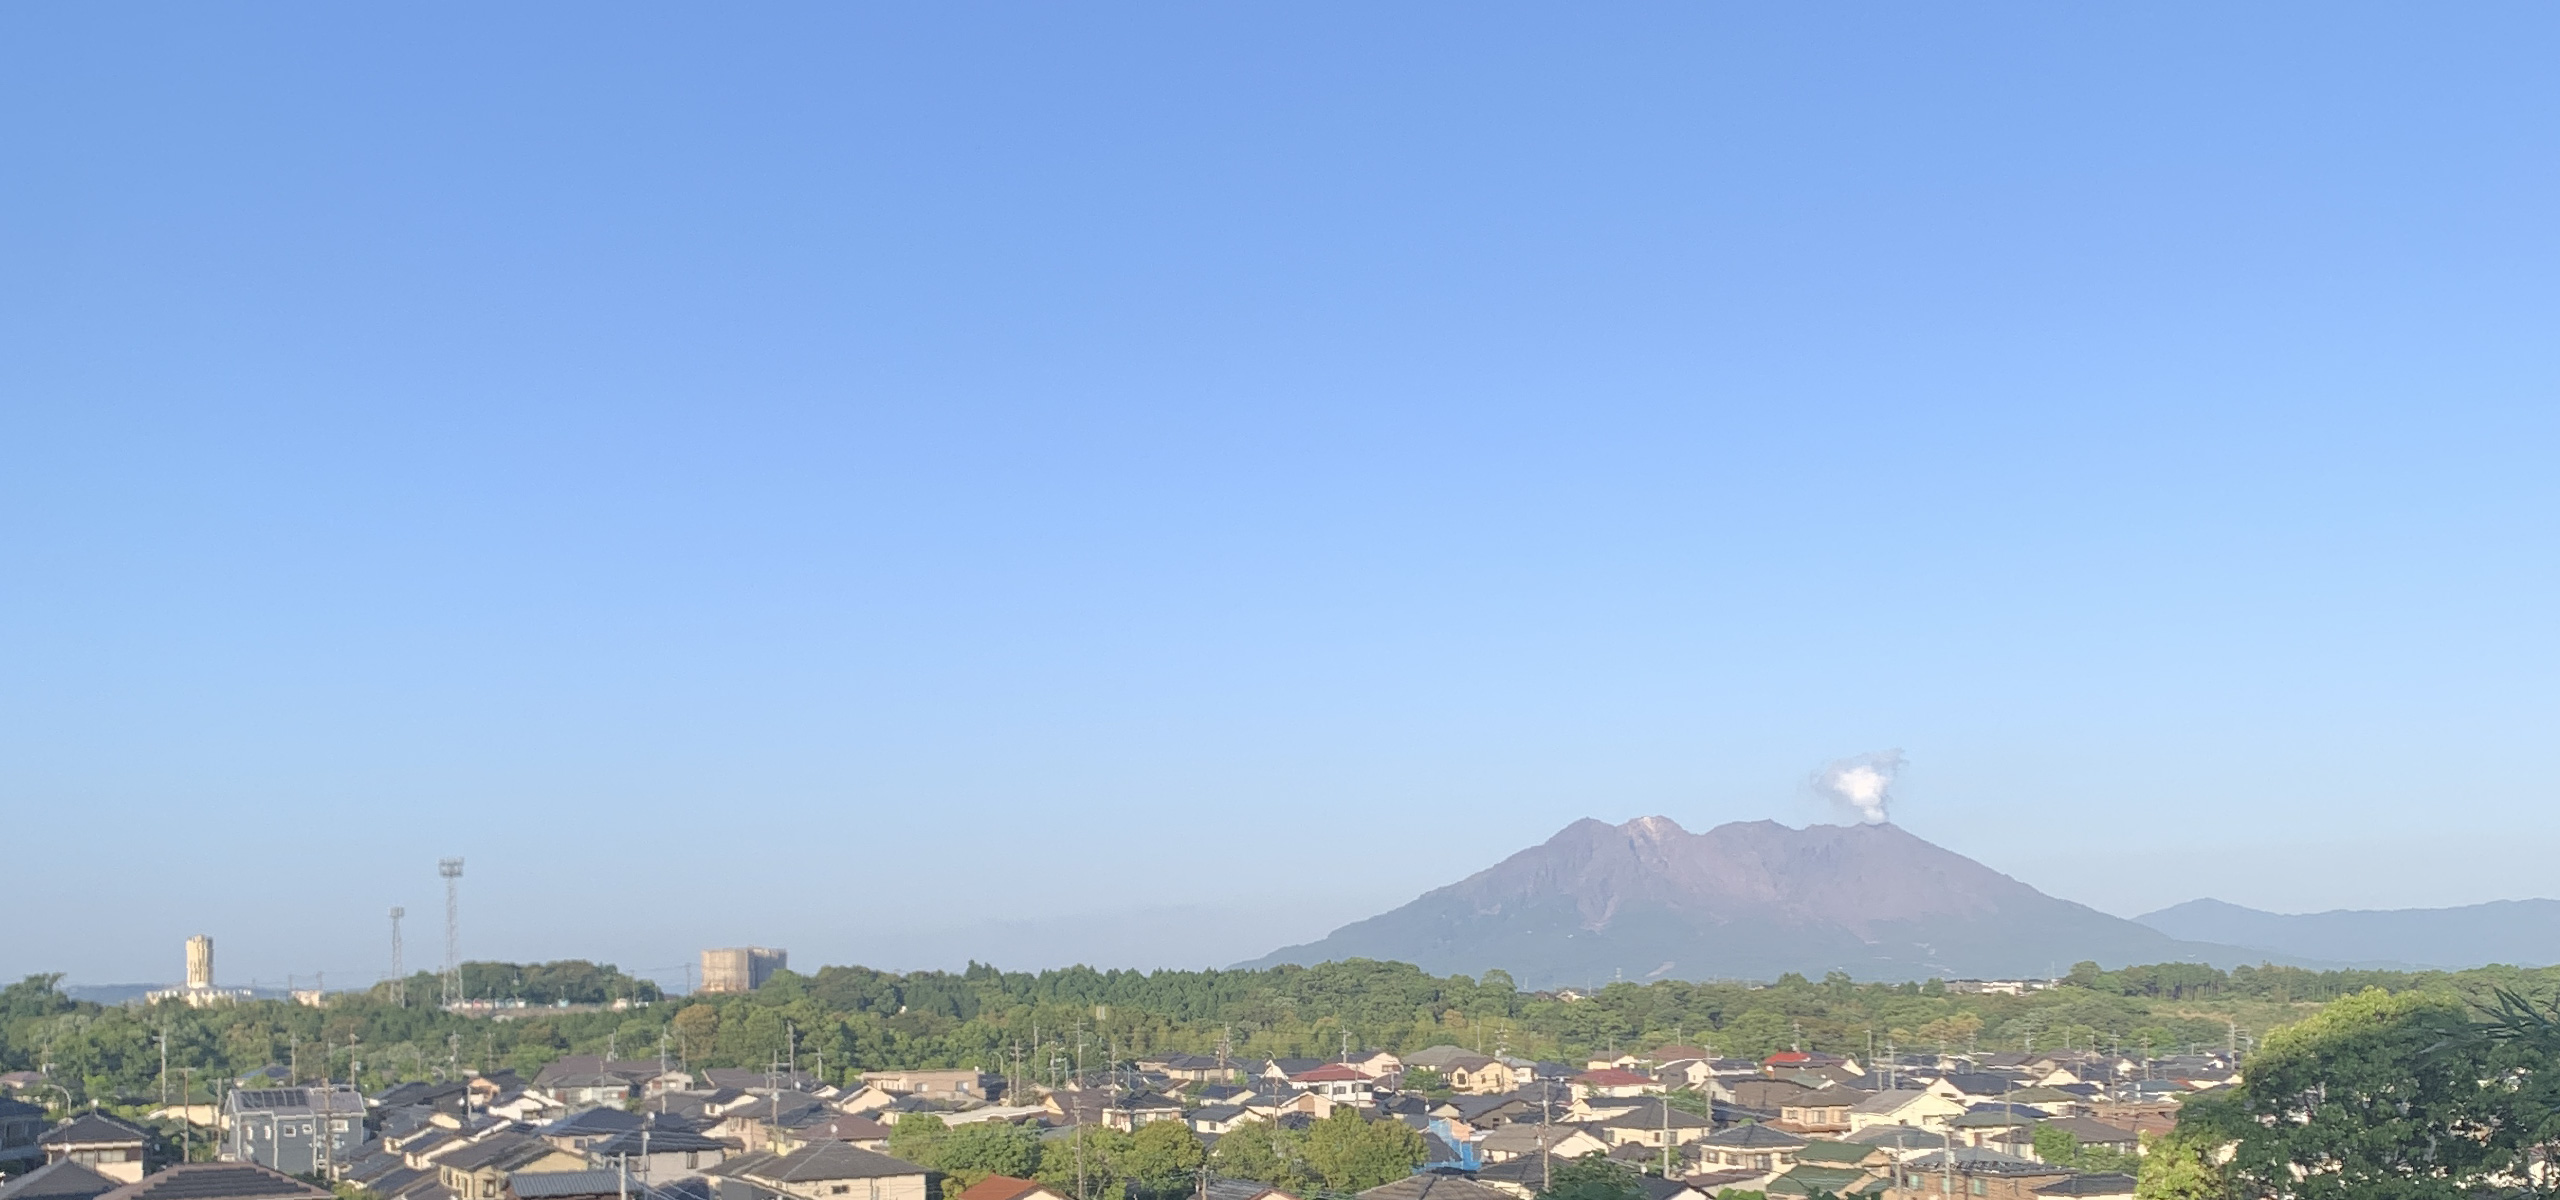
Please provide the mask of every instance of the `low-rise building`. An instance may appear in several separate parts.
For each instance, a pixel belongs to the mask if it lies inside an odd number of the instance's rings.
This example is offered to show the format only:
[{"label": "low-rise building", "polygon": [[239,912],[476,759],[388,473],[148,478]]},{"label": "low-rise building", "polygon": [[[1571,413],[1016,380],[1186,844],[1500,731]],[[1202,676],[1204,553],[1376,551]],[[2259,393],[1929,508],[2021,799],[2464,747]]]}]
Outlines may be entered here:
[{"label": "low-rise building", "polygon": [[724,1162],[703,1173],[719,1178],[739,1180],[767,1190],[808,1200],[928,1200],[928,1170],[888,1155],[869,1151],[841,1142],[819,1142],[786,1154],[753,1154]]},{"label": "low-rise building", "polygon": [[915,1095],[939,1099],[962,1100],[986,1100],[1000,1081],[973,1068],[930,1070],[874,1071],[864,1072],[861,1077],[863,1083],[895,1095]]},{"label": "low-rise building", "polygon": [[251,1163],[291,1175],[311,1174],[322,1165],[346,1162],[364,1139],[365,1097],[350,1085],[313,1087],[234,1089],[225,1096],[222,1118],[224,1132],[220,1154],[226,1161]]},{"label": "low-rise building", "polygon": [[103,1194],[102,1200],[335,1200],[333,1192],[260,1165],[245,1162],[180,1164]]},{"label": "low-rise building", "polygon": [[146,1172],[145,1154],[148,1138],[141,1129],[103,1114],[90,1111],[46,1132],[39,1139],[48,1163],[73,1162],[87,1167],[121,1184],[138,1183]]}]

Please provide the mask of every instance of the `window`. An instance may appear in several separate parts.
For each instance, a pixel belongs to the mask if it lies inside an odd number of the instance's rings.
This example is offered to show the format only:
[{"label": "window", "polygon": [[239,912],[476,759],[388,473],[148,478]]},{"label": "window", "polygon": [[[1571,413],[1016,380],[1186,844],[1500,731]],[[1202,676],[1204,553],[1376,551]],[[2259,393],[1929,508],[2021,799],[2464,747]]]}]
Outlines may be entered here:
[{"label": "window", "polygon": [[831,1186],[830,1190],[830,1194],[839,1195],[849,1194],[851,1189],[849,1184],[836,1184]]},{"label": "window", "polygon": [[1980,1178],[1975,1178],[1969,1181],[1969,1190],[1973,1195],[1980,1196],[1986,1194],[1986,1181]]}]

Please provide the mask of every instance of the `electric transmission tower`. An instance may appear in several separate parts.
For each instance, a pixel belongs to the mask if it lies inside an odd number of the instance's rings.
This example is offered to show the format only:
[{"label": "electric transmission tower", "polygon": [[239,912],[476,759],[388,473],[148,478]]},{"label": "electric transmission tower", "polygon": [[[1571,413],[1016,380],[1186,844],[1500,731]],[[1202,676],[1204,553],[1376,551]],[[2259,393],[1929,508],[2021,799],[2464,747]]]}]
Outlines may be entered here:
[{"label": "electric transmission tower", "polygon": [[389,909],[391,932],[391,997],[395,1005],[405,1005],[405,977],[403,961],[403,947],[400,924],[406,910],[398,905]]},{"label": "electric transmission tower", "polygon": [[458,880],[463,874],[463,858],[440,859],[438,870],[445,882],[446,902],[445,951],[442,1003],[448,1007],[462,1000],[458,948]]}]

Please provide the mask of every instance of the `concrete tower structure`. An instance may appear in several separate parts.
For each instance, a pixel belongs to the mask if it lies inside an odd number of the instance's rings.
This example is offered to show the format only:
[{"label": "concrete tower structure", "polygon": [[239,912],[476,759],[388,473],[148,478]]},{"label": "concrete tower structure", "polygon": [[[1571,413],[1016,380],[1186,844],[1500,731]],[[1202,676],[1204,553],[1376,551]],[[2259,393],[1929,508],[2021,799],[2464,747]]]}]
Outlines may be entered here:
[{"label": "concrete tower structure", "polygon": [[787,951],[760,947],[708,949],[701,952],[701,982],[699,990],[706,993],[734,993],[751,991],[759,987],[777,970],[784,968],[787,963]]},{"label": "concrete tower structure", "polygon": [[185,988],[189,991],[210,991],[214,985],[213,944],[209,935],[199,934],[188,939],[186,943],[186,979]]}]

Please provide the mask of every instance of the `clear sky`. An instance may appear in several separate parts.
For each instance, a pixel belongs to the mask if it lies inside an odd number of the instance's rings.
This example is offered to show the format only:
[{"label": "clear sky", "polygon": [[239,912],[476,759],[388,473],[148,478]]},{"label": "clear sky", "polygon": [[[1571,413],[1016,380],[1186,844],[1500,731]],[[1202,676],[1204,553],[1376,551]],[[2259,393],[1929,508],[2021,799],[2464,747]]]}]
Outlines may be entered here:
[{"label": "clear sky", "polygon": [[1581,816],[1815,820],[1805,780],[1832,758],[1900,747],[1904,825],[2054,893],[2127,915],[2206,894],[2277,910],[2443,904],[2552,893],[2560,348],[2560,9],[2545,5],[124,5],[0,8],[0,835],[8,849],[0,976],[55,969],[89,983],[174,979],[185,935],[214,934],[223,980],[367,982],[386,968],[385,908],[406,904],[413,966],[439,954],[437,857],[466,856],[463,947],[469,957],[598,957],[672,979],[699,946],[762,942],[815,962],[1202,965],[1254,956],[1461,877]]}]

